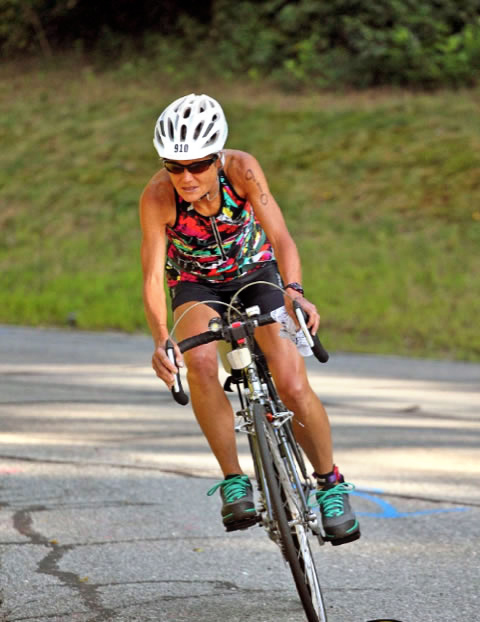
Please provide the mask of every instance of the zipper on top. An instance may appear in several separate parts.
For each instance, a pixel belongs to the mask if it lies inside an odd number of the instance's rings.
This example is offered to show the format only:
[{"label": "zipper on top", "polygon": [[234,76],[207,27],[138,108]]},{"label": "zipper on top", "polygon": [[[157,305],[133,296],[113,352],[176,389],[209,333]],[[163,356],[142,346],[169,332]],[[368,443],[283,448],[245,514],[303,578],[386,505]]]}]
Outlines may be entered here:
[{"label": "zipper on top", "polygon": [[215,216],[211,216],[209,217],[214,236],[218,247],[220,251],[222,259],[225,261],[227,260],[227,257],[223,248],[221,236],[216,223]]}]

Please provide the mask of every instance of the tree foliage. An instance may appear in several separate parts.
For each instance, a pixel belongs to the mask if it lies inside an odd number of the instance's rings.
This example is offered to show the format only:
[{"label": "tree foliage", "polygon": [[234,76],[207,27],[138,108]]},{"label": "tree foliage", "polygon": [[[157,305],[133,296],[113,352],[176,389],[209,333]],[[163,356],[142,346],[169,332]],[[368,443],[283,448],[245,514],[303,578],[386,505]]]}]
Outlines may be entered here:
[{"label": "tree foliage", "polygon": [[0,0],[0,48],[4,53],[11,54],[23,51],[37,51],[42,48],[42,38],[50,49],[70,45],[79,40],[87,48],[92,48],[107,33],[127,37],[138,38],[150,30],[166,35],[174,35],[179,17],[184,14],[193,14],[199,25],[209,18],[210,6],[208,1],[197,4],[194,0],[183,0],[182,4],[169,0],[98,0],[94,2],[90,0]]},{"label": "tree foliage", "polygon": [[55,50],[79,44],[86,50],[121,48],[133,42],[156,53],[179,55],[179,50],[188,52],[192,58],[201,58],[204,67],[223,75],[245,73],[252,77],[269,76],[286,86],[303,85],[318,87],[364,87],[388,84],[428,87],[442,85],[470,85],[475,83],[480,67],[480,0],[377,0],[330,0],[326,2],[315,0],[206,0],[200,3],[189,0],[180,3],[169,0],[100,0],[94,3],[87,0],[0,0],[0,48],[4,54],[11,55],[21,52],[39,52],[50,56]]},{"label": "tree foliage", "polygon": [[[473,83],[480,67],[480,0],[464,0],[460,3],[454,0],[380,0],[373,2],[362,0],[331,0],[325,3],[314,0],[270,0],[262,2],[260,11],[257,3],[246,1],[233,4],[226,0],[218,0],[214,5],[213,22],[217,27],[213,34],[217,39],[220,55],[226,47],[218,33],[228,33],[228,39],[233,38],[235,48],[240,47],[242,53],[233,55],[238,68],[248,71],[260,66],[264,72],[271,73],[281,81],[320,86],[351,85],[359,87],[386,84],[433,86],[446,83],[453,85]],[[238,23],[233,33],[227,26],[233,23]]]}]

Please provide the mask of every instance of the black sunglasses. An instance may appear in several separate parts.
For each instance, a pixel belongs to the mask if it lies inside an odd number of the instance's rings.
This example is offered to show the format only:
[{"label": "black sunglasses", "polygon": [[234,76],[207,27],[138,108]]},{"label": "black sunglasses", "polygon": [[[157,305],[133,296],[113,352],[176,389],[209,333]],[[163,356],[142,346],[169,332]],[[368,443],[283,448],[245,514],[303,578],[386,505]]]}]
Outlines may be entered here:
[{"label": "black sunglasses", "polygon": [[191,174],[199,174],[207,171],[210,166],[218,159],[218,155],[216,153],[215,155],[207,159],[191,163],[187,165],[183,165],[177,162],[168,160],[163,160],[163,164],[167,171],[173,174],[182,174],[186,168]]}]

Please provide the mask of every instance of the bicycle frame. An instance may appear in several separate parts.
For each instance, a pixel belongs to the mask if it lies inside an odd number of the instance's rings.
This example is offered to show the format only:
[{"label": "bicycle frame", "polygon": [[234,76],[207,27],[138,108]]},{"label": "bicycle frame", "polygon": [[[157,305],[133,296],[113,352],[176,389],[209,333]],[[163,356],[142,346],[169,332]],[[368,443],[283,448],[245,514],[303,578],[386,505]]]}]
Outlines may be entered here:
[{"label": "bicycle frame", "polygon": [[[298,511],[297,521],[301,522],[319,539],[320,545],[325,543],[319,526],[317,516],[308,505],[308,493],[315,488],[308,474],[304,459],[293,436],[291,421],[294,415],[284,406],[279,397],[264,358],[256,343],[252,340],[249,345],[252,356],[250,364],[241,370],[241,374],[235,381],[241,408],[235,415],[243,420],[235,426],[238,433],[248,433],[256,478],[261,499],[257,509],[263,524],[272,540],[278,543],[278,535],[272,527],[275,523],[273,509],[269,498],[268,487],[264,478],[254,430],[253,405],[258,403],[268,411],[266,416],[273,428],[282,459],[288,466],[287,472],[292,475],[292,480],[284,483],[296,490],[299,500],[295,500]],[[231,390],[231,376],[226,380],[227,390]]]}]

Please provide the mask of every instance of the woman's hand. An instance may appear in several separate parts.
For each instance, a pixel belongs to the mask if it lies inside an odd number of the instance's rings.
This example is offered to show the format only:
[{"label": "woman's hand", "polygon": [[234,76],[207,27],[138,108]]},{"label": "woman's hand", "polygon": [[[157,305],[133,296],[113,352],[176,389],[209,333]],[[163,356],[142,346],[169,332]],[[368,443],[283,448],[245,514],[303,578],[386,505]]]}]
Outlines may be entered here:
[{"label": "woman's hand", "polygon": [[175,374],[177,374],[179,370],[178,368],[184,366],[183,358],[177,344],[171,340],[170,340],[173,345],[177,367],[172,363],[168,357],[165,348],[165,342],[162,344],[158,344],[154,351],[152,358],[152,366],[157,376],[166,384],[169,389],[173,387],[175,378]]},{"label": "woman's hand", "polygon": [[308,316],[307,327],[312,335],[316,334],[319,328],[320,322],[320,316],[315,305],[308,300],[299,293],[289,291],[287,296],[285,294],[285,305],[288,312],[298,327],[298,321],[293,308],[293,302],[292,298],[297,301]]}]

